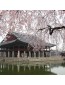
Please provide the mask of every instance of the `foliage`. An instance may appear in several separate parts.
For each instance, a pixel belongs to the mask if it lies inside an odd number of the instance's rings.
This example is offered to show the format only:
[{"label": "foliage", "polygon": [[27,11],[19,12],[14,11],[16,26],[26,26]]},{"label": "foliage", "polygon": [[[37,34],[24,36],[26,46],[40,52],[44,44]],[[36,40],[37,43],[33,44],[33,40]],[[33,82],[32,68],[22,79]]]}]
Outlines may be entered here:
[{"label": "foliage", "polygon": [[[39,39],[43,41],[41,42],[41,41],[39,42],[39,40],[36,40],[34,37],[34,42],[35,40],[34,44],[36,45],[32,45],[35,47],[35,49],[39,49],[37,47],[41,48],[42,46],[42,42],[44,43],[44,45],[46,41],[47,42],[51,43],[56,44],[57,47],[56,48],[57,50],[61,48],[59,48],[61,42],[62,44],[62,50],[65,50],[65,30],[62,30],[62,29],[54,31],[54,32],[51,37],[49,34],[48,27],[49,24],[52,28],[57,27],[65,26],[65,11],[63,10],[0,10],[0,37],[1,35],[3,39],[4,38],[8,32],[14,32],[12,31],[17,32],[24,33],[32,35],[36,35],[34,36],[39,37]],[[38,30],[42,28],[46,28],[43,30]],[[39,46],[38,46],[37,42],[38,42],[40,43]],[[32,40],[30,41],[31,45],[33,43],[31,42]]]}]

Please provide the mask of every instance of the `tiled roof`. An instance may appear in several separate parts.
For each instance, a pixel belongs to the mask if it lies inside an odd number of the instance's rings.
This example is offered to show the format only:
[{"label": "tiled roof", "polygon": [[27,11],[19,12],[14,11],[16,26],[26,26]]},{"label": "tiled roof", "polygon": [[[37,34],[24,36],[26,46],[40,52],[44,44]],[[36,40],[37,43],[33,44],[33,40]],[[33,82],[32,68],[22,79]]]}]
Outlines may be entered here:
[{"label": "tiled roof", "polygon": [[14,42],[18,39],[10,41],[7,42],[4,42],[0,43],[0,47],[2,45],[6,45]]},{"label": "tiled roof", "polygon": [[[10,41],[6,42],[2,42],[0,45],[0,46],[6,44],[12,43],[16,41],[17,40],[27,43],[31,44],[31,41],[33,45],[36,40],[37,40],[36,44],[37,43],[41,40],[39,38],[33,35],[25,34],[22,33],[22,34],[14,32],[10,33],[15,36],[17,39],[15,40]],[[56,45],[49,43],[44,42],[46,41],[42,41],[42,46],[45,45],[45,46],[50,47],[52,47]],[[46,44],[44,44],[44,43],[45,43]]]}]

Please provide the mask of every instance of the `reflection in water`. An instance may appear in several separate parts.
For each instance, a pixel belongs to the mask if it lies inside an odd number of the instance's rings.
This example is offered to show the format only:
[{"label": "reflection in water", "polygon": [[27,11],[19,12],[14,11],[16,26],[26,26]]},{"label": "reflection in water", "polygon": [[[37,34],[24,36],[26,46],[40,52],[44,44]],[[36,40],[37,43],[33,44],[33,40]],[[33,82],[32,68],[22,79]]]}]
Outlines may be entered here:
[{"label": "reflection in water", "polygon": [[46,75],[50,74],[48,75],[55,74],[65,74],[65,63],[60,64],[62,63],[56,64],[15,64],[17,65],[13,64],[8,64],[0,63],[0,74],[4,75],[2,74],[7,75],[7,74],[12,75],[18,75],[16,74],[21,75],[31,75],[29,74],[34,75],[39,75],[37,74],[42,75]]},{"label": "reflection in water", "polygon": [[12,72],[14,69],[14,65],[12,65]]},{"label": "reflection in water", "polygon": [[24,67],[24,72],[25,70],[25,65]]},{"label": "reflection in water", "polygon": [[35,67],[34,65],[34,69],[35,71]]},{"label": "reflection in water", "polygon": [[19,64],[18,66],[17,64],[17,70],[19,73],[20,68]]},{"label": "reflection in water", "polygon": [[9,69],[9,63],[8,65],[8,71]]},{"label": "reflection in water", "polygon": [[1,70],[2,68],[2,63],[0,66]]},{"label": "reflection in water", "polygon": [[31,70],[31,67],[28,65],[29,70]]}]

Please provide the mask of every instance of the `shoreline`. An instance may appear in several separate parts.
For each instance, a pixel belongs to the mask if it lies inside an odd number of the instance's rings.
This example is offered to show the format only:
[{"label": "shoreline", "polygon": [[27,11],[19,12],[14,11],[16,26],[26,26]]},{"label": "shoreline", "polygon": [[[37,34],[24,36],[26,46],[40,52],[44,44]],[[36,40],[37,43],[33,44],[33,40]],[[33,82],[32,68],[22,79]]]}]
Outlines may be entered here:
[{"label": "shoreline", "polygon": [[51,63],[55,62],[53,63],[58,62],[65,62],[65,57],[55,56],[53,57],[44,57],[34,58],[28,57],[30,58],[4,58],[0,57],[0,62],[7,63],[14,63],[12,62],[17,63],[17,62],[24,63],[31,63],[35,62],[36,64],[37,62],[41,63],[39,62],[44,63],[48,63],[53,62]]}]

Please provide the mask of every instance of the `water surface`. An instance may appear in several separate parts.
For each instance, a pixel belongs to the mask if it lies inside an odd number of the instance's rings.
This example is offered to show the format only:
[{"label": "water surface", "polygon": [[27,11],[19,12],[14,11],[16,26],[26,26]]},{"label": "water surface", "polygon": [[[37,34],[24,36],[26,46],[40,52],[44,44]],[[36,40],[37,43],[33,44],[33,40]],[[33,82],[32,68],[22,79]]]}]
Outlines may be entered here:
[{"label": "water surface", "polygon": [[0,75],[55,75],[53,74],[61,75],[65,75],[65,63],[46,63],[48,64],[40,63],[31,63],[33,64],[27,63],[28,64],[24,63],[26,64],[18,63],[14,64],[13,62],[12,64],[6,63],[8,64],[4,63],[0,63]]}]

